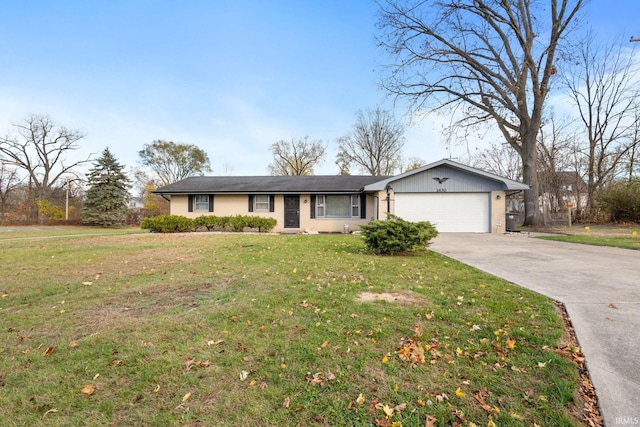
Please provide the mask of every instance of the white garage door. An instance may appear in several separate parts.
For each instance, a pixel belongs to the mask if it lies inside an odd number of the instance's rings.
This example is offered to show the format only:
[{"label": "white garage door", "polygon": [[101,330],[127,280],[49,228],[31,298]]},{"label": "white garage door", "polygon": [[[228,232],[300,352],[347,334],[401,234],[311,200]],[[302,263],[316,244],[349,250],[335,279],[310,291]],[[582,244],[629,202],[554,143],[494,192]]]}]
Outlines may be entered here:
[{"label": "white garage door", "polygon": [[395,214],[405,220],[414,222],[421,221],[429,221],[435,225],[439,232],[490,232],[490,222],[489,193],[397,193],[395,197]]}]

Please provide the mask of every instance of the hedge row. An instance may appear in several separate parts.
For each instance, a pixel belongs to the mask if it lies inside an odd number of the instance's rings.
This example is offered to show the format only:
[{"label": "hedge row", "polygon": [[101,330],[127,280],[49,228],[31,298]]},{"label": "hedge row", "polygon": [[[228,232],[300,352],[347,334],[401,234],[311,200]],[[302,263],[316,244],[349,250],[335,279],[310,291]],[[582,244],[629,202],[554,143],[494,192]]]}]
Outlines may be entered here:
[{"label": "hedge row", "polygon": [[254,216],[245,216],[241,215],[231,216],[214,216],[206,215],[193,219],[177,215],[162,215],[143,219],[141,224],[141,228],[150,230],[152,232],[168,233],[181,232],[190,232],[197,231],[204,228],[209,231],[215,230],[241,232],[246,228],[257,229],[261,232],[269,232],[277,225],[277,221],[272,218],[266,218]]}]

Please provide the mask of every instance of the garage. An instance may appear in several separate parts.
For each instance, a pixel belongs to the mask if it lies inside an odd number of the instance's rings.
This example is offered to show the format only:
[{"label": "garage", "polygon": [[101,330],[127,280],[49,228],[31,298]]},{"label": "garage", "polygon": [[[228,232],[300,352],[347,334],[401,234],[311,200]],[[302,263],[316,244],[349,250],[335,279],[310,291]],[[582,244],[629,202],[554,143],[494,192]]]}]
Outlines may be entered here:
[{"label": "garage", "polygon": [[447,159],[441,160],[365,186],[363,191],[378,195],[378,219],[385,219],[388,212],[411,222],[429,221],[435,225],[439,232],[497,233],[505,232],[507,194],[513,194],[528,189],[527,185],[504,177]]},{"label": "garage", "polygon": [[440,232],[490,232],[490,220],[491,216],[490,205],[490,193],[397,193],[395,197],[395,214],[403,219],[414,222],[421,221],[431,221]]}]

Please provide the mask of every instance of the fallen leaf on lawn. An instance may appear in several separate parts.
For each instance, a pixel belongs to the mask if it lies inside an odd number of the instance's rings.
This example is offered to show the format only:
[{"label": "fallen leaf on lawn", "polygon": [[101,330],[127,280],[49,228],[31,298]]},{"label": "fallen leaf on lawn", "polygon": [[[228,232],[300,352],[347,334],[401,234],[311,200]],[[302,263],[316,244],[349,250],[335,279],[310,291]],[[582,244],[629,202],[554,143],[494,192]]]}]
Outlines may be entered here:
[{"label": "fallen leaf on lawn", "polygon": [[426,418],[426,422],[425,427],[434,427],[437,420],[434,416],[430,415],[427,415]]},{"label": "fallen leaf on lawn", "polygon": [[91,395],[93,394],[95,390],[95,386],[90,384],[86,386],[81,390],[81,392],[82,394],[87,395]]},{"label": "fallen leaf on lawn", "polygon": [[182,399],[182,402],[184,402],[190,399],[191,395],[191,392],[189,392],[185,394]]},{"label": "fallen leaf on lawn", "polygon": [[78,345],[76,341],[72,341],[69,343],[69,347],[72,348],[78,347],[76,346]]},{"label": "fallen leaf on lawn", "polygon": [[55,408],[53,408],[47,411],[43,414],[43,418],[50,413],[56,413],[59,411]]},{"label": "fallen leaf on lawn", "polygon": [[261,327],[260,325],[259,332],[264,332],[265,330],[265,328],[263,324]]},{"label": "fallen leaf on lawn", "polygon": [[320,347],[323,348],[327,347],[329,343],[328,341],[324,341],[321,345]]},{"label": "fallen leaf on lawn", "polygon": [[99,378],[100,374],[95,374],[93,378],[94,381],[98,379],[96,378]]},{"label": "fallen leaf on lawn", "polygon": [[401,360],[409,362],[413,365],[423,364],[426,362],[424,354],[424,349],[421,343],[420,343],[415,336],[410,339],[403,342],[401,346],[396,350],[396,354],[398,355]]},{"label": "fallen leaf on lawn", "polygon": [[459,397],[465,397],[466,395],[466,393],[462,392],[460,388],[458,387],[455,391],[455,395]]},{"label": "fallen leaf on lawn", "polygon": [[406,410],[406,403],[402,403],[402,404],[397,405],[392,409],[396,412],[402,412],[405,408]]},{"label": "fallen leaf on lawn", "polygon": [[249,386],[255,386],[257,383],[257,381],[255,380],[251,380],[249,384]]},{"label": "fallen leaf on lawn", "polygon": [[54,352],[55,348],[55,346],[51,346],[47,348],[43,354],[43,356],[48,356]]},{"label": "fallen leaf on lawn", "polygon": [[221,344],[221,343],[225,341],[223,339],[220,339],[216,340],[211,340],[207,342],[208,347],[209,346],[213,346]]},{"label": "fallen leaf on lawn", "polygon": [[84,286],[91,286],[92,284],[92,282],[88,281],[86,281],[82,283]]},{"label": "fallen leaf on lawn", "polygon": [[290,398],[288,397],[287,396],[283,402],[282,407],[286,409],[289,409],[290,407]]},{"label": "fallen leaf on lawn", "polygon": [[509,339],[506,341],[506,345],[508,349],[514,349],[516,345],[516,341],[511,339]]},{"label": "fallen leaf on lawn", "polygon": [[388,354],[386,355],[382,358],[382,363],[388,363],[389,361],[389,356]]},{"label": "fallen leaf on lawn", "polygon": [[361,392],[356,400],[357,403],[363,405],[365,401],[365,397]]},{"label": "fallen leaf on lawn", "polygon": [[249,372],[244,370],[242,370],[239,376],[239,377],[241,381],[245,381],[247,378],[249,374]]},{"label": "fallen leaf on lawn", "polygon": [[266,389],[268,386],[269,385],[265,382],[261,382],[260,384],[260,388],[262,389]]},{"label": "fallen leaf on lawn", "polygon": [[384,404],[382,407],[382,409],[386,415],[390,417],[393,415],[394,411],[394,409],[389,407],[387,404]]},{"label": "fallen leaf on lawn", "polygon": [[153,392],[155,393],[159,392],[159,391],[161,387],[159,384],[157,384],[154,389]]}]

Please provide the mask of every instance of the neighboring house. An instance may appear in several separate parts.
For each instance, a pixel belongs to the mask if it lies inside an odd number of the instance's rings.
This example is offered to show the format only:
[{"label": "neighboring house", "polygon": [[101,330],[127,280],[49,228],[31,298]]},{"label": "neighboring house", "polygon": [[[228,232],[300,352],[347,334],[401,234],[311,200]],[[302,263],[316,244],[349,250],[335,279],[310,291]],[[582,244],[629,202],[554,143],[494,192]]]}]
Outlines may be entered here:
[{"label": "neighboring house", "polygon": [[387,211],[409,221],[432,221],[440,232],[505,232],[505,191],[523,190],[530,188],[521,183],[445,159],[393,177],[356,176],[317,176],[191,177],[153,191],[170,201],[171,214],[195,218],[201,215],[252,215],[272,217],[278,221],[276,232],[315,230],[319,232],[340,232],[357,230],[359,226],[375,219],[385,219]]},{"label": "neighboring house", "polygon": [[565,211],[569,204],[574,211],[581,211],[586,207],[587,191],[587,186],[581,176],[576,172],[561,171],[556,173],[551,176],[543,176],[540,178],[541,186],[541,204],[545,209],[542,211],[552,213]]}]

